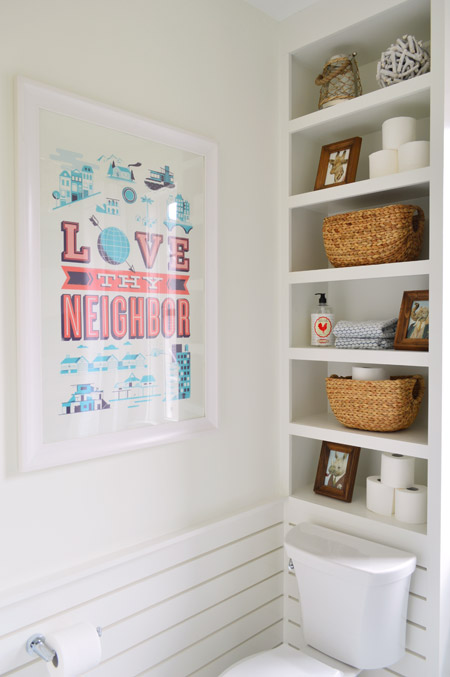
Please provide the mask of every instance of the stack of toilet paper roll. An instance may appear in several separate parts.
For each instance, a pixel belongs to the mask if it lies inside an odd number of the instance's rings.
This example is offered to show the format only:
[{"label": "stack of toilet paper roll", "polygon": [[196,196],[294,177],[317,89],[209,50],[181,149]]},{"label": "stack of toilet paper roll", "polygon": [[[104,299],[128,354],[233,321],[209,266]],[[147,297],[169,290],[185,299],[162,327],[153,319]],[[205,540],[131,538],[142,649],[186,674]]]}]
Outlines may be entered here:
[{"label": "stack of toilet paper roll", "polygon": [[382,150],[369,154],[369,177],[373,178],[428,166],[429,160],[430,146],[429,141],[416,140],[416,119],[409,117],[397,117],[386,120],[382,126]]},{"label": "stack of toilet paper roll", "polygon": [[381,457],[381,475],[367,477],[366,484],[366,496],[367,508],[373,512],[388,516],[394,514],[396,519],[402,522],[414,524],[421,524],[427,522],[427,486],[414,484],[414,458],[394,453],[383,453]]}]

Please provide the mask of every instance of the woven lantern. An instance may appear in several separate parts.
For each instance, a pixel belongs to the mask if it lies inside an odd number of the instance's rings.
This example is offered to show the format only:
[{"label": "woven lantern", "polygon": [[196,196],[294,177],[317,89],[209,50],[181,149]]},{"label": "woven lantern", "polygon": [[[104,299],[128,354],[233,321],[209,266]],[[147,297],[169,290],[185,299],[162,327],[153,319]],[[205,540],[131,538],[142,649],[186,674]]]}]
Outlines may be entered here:
[{"label": "woven lantern", "polygon": [[361,95],[362,91],[358,66],[355,59],[356,51],[350,55],[334,55],[325,65],[323,71],[315,80],[315,84],[321,87],[319,102],[319,109],[325,108],[343,101],[351,99]]}]

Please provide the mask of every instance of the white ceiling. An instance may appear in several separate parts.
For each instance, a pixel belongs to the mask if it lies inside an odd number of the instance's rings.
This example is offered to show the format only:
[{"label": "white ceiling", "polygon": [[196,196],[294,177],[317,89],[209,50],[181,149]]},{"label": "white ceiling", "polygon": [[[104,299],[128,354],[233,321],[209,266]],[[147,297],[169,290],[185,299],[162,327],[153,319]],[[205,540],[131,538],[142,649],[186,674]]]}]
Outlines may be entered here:
[{"label": "white ceiling", "polygon": [[250,4],[272,17],[278,21],[281,21],[295,13],[319,1],[320,0],[245,0]]}]

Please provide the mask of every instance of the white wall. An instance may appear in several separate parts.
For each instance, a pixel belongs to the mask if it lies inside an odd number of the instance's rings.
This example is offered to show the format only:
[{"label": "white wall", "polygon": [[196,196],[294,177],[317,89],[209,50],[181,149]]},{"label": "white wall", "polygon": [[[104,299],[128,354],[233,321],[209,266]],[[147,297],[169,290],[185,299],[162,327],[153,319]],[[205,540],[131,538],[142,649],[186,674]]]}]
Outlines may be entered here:
[{"label": "white wall", "polygon": [[[276,438],[277,411],[276,370],[276,166],[276,24],[240,0],[77,0],[0,0],[0,178],[1,275],[0,376],[1,384],[0,437],[0,590],[89,561],[95,557],[216,518],[282,493]],[[28,474],[18,474],[16,457],[17,419],[15,375],[14,154],[14,78],[18,74],[218,140],[219,148],[219,397],[220,428],[189,441]]]}]

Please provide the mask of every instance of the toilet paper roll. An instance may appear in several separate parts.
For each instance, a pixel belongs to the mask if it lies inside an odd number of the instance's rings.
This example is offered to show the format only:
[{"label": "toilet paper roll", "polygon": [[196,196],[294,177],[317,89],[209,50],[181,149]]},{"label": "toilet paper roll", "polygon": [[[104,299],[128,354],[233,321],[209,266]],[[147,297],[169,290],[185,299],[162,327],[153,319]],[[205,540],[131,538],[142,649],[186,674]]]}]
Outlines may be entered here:
[{"label": "toilet paper roll", "polygon": [[402,145],[416,140],[416,119],[411,117],[397,117],[386,120],[382,125],[382,149],[397,149]]},{"label": "toilet paper roll", "polygon": [[401,146],[398,150],[398,171],[405,171],[429,166],[430,162],[430,145],[429,141],[412,141],[414,142],[407,143]]},{"label": "toilet paper roll", "polygon": [[427,487],[423,485],[413,485],[403,489],[395,489],[395,518],[400,521],[413,524],[422,524],[427,522]]},{"label": "toilet paper roll", "polygon": [[375,178],[399,172],[398,171],[398,154],[397,150],[383,150],[377,151],[369,155],[369,174],[370,178]]},{"label": "toilet paper roll", "polygon": [[352,367],[352,380],[387,380],[388,376],[386,370],[380,367]]},{"label": "toilet paper roll", "polygon": [[381,457],[381,482],[387,486],[395,489],[408,487],[414,485],[414,470],[415,458],[393,453],[383,453]]},{"label": "toilet paper roll", "polygon": [[56,652],[56,656],[53,661],[47,664],[47,669],[49,673],[55,676],[68,677],[78,677],[99,664],[101,660],[101,645],[99,636],[96,628],[87,622],[83,622],[71,627],[50,633],[46,637],[46,644]]},{"label": "toilet paper roll", "polygon": [[366,501],[367,509],[373,512],[384,515],[389,516],[394,513],[394,507],[395,489],[382,484],[380,476],[371,476],[366,478]]}]

